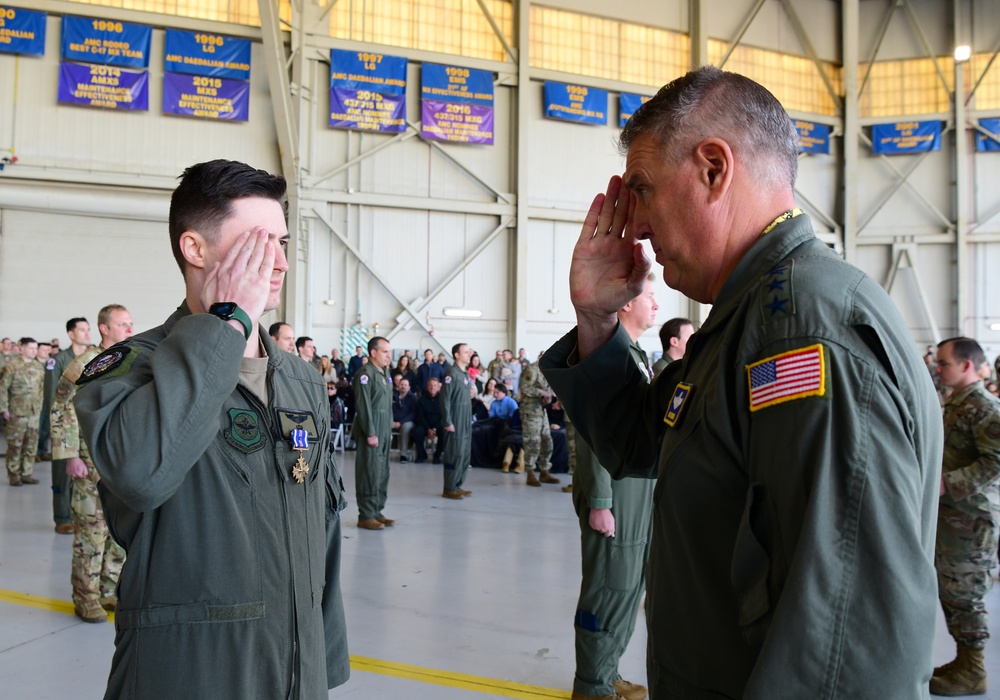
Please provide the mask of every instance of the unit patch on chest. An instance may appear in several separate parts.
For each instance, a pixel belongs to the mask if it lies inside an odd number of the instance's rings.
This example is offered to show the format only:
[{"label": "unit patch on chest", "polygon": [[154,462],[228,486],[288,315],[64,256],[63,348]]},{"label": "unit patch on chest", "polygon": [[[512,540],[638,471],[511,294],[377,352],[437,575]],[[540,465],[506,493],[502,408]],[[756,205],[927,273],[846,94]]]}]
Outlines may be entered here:
[{"label": "unit patch on chest", "polygon": [[265,434],[260,430],[260,423],[259,416],[252,410],[233,408],[229,410],[230,427],[224,430],[225,439],[229,444],[245,454],[250,454],[263,448],[266,442]]}]

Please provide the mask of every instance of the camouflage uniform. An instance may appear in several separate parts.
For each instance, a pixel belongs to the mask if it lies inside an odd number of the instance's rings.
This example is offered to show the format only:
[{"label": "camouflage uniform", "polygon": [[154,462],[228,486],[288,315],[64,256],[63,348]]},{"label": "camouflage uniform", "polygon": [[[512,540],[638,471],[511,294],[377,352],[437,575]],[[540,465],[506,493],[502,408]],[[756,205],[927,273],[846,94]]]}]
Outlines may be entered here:
[{"label": "camouflage uniform", "polygon": [[88,475],[83,478],[72,478],[71,509],[74,527],[74,533],[71,580],[73,591],[72,597],[77,610],[90,617],[99,616],[104,605],[113,610],[115,591],[126,553],[110,536],[98,495],[97,484],[100,479],[86,444],[81,440],[76,413],[72,400],[76,393],[76,382],[86,364],[102,351],[98,348],[90,348],[72,361],[56,385],[51,410],[51,429],[53,456],[64,464],[72,457],[80,457],[88,466]]},{"label": "camouflage uniform", "polygon": [[24,362],[19,359],[8,362],[0,372],[0,413],[10,411],[10,419],[4,432],[7,445],[6,462],[8,477],[12,484],[20,482],[21,478],[32,474],[38,443],[39,421],[43,398],[44,365],[36,361]]},{"label": "camouflage uniform", "polygon": [[522,424],[522,441],[524,453],[524,463],[529,473],[533,470],[536,462],[539,469],[548,473],[553,449],[551,434],[546,414],[542,404],[544,394],[551,394],[551,388],[541,372],[537,363],[531,363],[524,371],[520,379],[520,391],[518,399]]},{"label": "camouflage uniform", "polygon": [[997,564],[997,529],[1000,512],[1000,401],[986,390],[982,382],[978,381],[950,395],[944,405],[944,432],[943,477],[945,492],[940,498],[935,560],[938,575],[939,593],[949,632],[956,640],[972,648],[983,648],[989,636],[984,598],[992,583],[991,571]]}]

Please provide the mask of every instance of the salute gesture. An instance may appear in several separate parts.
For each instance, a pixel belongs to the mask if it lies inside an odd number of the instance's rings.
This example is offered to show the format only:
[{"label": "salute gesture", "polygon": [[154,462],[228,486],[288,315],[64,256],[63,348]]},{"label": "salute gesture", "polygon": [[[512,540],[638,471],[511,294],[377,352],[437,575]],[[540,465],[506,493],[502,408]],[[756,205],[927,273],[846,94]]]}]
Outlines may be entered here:
[{"label": "salute gesture", "polygon": [[585,357],[607,340],[613,333],[617,324],[616,312],[641,293],[651,265],[643,250],[638,238],[631,234],[629,224],[635,205],[634,195],[626,188],[619,176],[613,176],[609,182],[607,192],[596,196],[589,210],[573,253],[570,271],[570,290],[571,300],[576,310],[579,333],[579,350],[581,357]]},{"label": "salute gesture", "polygon": [[250,318],[256,329],[257,321],[266,309],[275,261],[275,243],[270,240],[270,234],[264,227],[256,226],[252,230],[241,233],[223,259],[210,267],[200,294],[200,301],[205,309],[218,302],[235,302]]}]

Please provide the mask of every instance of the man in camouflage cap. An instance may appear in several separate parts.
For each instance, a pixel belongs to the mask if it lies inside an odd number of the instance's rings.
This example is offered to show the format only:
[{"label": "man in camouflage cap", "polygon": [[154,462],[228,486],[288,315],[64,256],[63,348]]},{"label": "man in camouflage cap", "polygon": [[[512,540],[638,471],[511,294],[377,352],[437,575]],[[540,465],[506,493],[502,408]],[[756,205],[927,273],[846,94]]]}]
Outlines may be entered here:
[{"label": "man in camouflage cap", "polygon": [[982,694],[986,692],[986,673],[983,663],[984,648],[989,635],[984,597],[992,584],[991,570],[997,566],[997,529],[1000,512],[1000,401],[986,390],[977,372],[985,360],[981,346],[973,339],[961,337],[943,341],[938,345],[936,370],[943,386],[953,389],[944,406],[944,430],[945,440],[935,559],[938,576],[940,598],[949,632],[958,644],[956,660],[935,669],[929,686],[932,694],[948,696]]},{"label": "man in camouflage cap", "polygon": [[35,361],[39,344],[32,338],[26,337],[19,340],[20,357],[9,361],[0,372],[0,414],[6,422],[5,437],[7,444],[6,464],[9,482],[13,486],[40,483],[32,475],[38,443],[40,416],[43,400],[44,366]]},{"label": "man in camouflage cap", "polygon": [[116,604],[115,591],[126,553],[110,536],[96,486],[100,478],[86,444],[81,438],[73,401],[77,388],[76,382],[86,365],[99,354],[133,334],[132,318],[125,307],[113,304],[100,309],[98,320],[101,342],[100,347],[91,347],[71,361],[56,385],[50,415],[53,458],[64,461],[67,475],[72,479],[71,503],[74,531],[71,580],[75,614],[86,622],[98,623],[107,621],[106,611],[114,611]]}]

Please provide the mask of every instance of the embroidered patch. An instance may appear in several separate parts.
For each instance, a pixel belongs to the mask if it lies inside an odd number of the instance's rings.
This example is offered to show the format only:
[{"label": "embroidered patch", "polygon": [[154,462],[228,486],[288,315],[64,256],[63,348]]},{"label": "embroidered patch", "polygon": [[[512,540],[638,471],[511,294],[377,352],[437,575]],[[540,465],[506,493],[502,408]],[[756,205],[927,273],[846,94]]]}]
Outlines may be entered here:
[{"label": "embroidered patch", "polygon": [[779,354],[760,361],[746,367],[749,387],[749,405],[752,412],[776,404],[812,396],[822,396],[825,392],[825,359],[823,345],[817,344],[800,349]]},{"label": "embroidered patch", "polygon": [[49,358],[46,363],[45,365],[45,369],[49,371],[53,370],[55,367],[56,362],[54,358]]},{"label": "embroidered patch", "polygon": [[125,346],[114,346],[96,357],[85,367],[76,383],[82,385],[101,377],[119,376],[127,372],[138,353],[136,348]]},{"label": "embroidered patch", "polygon": [[679,421],[683,410],[687,401],[690,397],[694,387],[690,384],[678,383],[676,387],[669,406],[662,421],[671,427],[675,427]]},{"label": "embroidered patch", "polygon": [[318,440],[318,430],[314,415],[311,411],[294,409],[276,408],[275,412],[279,426],[279,433],[284,436],[290,435],[293,430],[300,428],[307,430],[309,439],[313,441]]},{"label": "embroidered patch", "polygon": [[362,385],[367,385],[368,383],[368,376],[363,374],[359,376],[359,383]]},{"label": "embroidered patch", "polygon": [[263,448],[266,441],[265,437],[260,428],[258,415],[252,410],[233,408],[229,410],[230,422],[230,427],[224,431],[224,436],[228,443],[245,454],[250,454]]},{"label": "embroidered patch", "polygon": [[452,382],[452,378],[449,374],[448,376],[445,376],[444,381],[445,384],[449,384]]},{"label": "embroidered patch", "polygon": [[793,260],[788,260],[772,267],[762,279],[760,299],[762,319],[766,322],[794,315],[795,311],[792,289],[792,282]]},{"label": "embroidered patch", "polygon": [[986,432],[989,437],[995,439],[1000,438],[1000,422],[995,420],[990,422],[986,429]]},{"label": "embroidered patch", "polygon": [[55,392],[55,396],[63,401],[71,397],[73,392],[71,383],[60,381],[58,382]]}]

